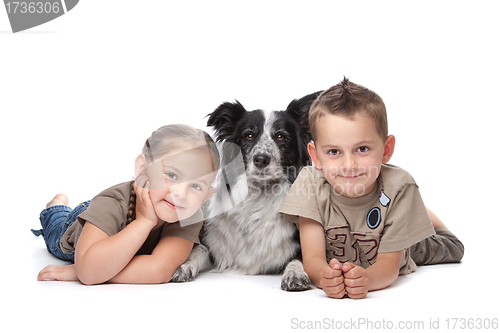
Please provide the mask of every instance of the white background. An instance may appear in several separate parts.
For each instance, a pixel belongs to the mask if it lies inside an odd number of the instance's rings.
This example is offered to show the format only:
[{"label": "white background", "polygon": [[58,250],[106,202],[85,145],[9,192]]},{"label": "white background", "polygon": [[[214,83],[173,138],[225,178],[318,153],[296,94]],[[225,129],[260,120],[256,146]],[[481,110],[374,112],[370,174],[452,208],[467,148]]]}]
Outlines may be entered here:
[{"label": "white background", "polygon": [[[498,6],[495,1],[348,1],[131,1],[125,0],[81,1],[72,11],[54,21],[14,35],[11,31],[6,12],[0,7],[0,47],[1,173],[3,177],[0,205],[2,214],[0,291],[3,307],[0,317],[0,327],[13,331],[86,331],[93,330],[160,331],[205,329],[286,331],[293,329],[292,321],[348,320],[362,317],[374,321],[423,321],[428,329],[431,319],[440,319],[440,328],[446,328],[446,318],[497,318],[498,282],[495,251],[498,247],[498,137],[499,87]],[[391,162],[409,171],[418,182],[425,202],[465,244],[466,254],[461,264],[420,268],[418,272],[399,279],[390,289],[371,293],[366,300],[329,300],[317,289],[300,293],[283,293],[279,288],[279,276],[246,277],[207,273],[188,285],[132,286],[107,285],[87,287],[78,283],[36,282],[36,273],[46,265],[60,263],[45,250],[43,241],[32,236],[28,229],[39,227],[38,214],[56,193],[67,193],[72,207],[108,187],[133,178],[133,162],[150,132],[167,123],[186,123],[204,129],[207,115],[223,102],[237,99],[248,109],[282,110],[294,99],[338,83],[344,76],[377,92],[385,101],[388,111],[390,132],[396,136],[396,152]]]}]

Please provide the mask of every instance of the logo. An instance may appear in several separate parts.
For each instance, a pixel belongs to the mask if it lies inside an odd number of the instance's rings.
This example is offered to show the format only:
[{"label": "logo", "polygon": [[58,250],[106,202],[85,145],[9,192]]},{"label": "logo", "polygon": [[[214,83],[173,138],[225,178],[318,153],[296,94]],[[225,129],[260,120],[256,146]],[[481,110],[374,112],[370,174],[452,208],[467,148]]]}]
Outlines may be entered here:
[{"label": "logo", "polygon": [[[371,229],[375,229],[376,228],[380,225],[382,216],[380,208],[376,207],[373,207],[369,212],[366,219],[368,227]],[[384,207],[387,207],[391,201],[391,199],[385,194],[383,189],[382,189],[379,195],[379,200],[380,204]]]},{"label": "logo", "polygon": [[381,212],[379,208],[377,207],[373,207],[369,212],[366,219],[368,227],[371,229],[375,229],[376,228],[380,225],[381,219]]},{"label": "logo", "polygon": [[382,205],[382,206],[387,207],[391,200],[390,199],[384,192],[383,189],[382,189],[379,195],[379,200]]},{"label": "logo", "polygon": [[20,1],[4,0],[4,3],[13,33],[29,29],[55,19],[65,14],[74,8],[78,4],[79,0],[48,0],[42,1],[38,0],[32,1]]}]

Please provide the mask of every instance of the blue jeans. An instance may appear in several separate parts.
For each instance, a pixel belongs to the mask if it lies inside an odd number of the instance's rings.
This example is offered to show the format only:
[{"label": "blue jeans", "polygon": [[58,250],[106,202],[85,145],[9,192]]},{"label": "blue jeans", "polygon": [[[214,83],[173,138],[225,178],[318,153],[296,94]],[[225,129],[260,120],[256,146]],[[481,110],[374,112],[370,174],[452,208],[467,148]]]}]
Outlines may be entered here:
[{"label": "blue jeans", "polygon": [[78,205],[75,209],[62,205],[58,205],[47,208],[42,211],[40,215],[40,221],[43,229],[38,230],[31,230],[35,236],[43,235],[48,251],[58,258],[67,261],[74,262],[74,251],[63,253],[60,244],[63,235],[66,231],[76,220],[78,215],[84,212],[88,207],[90,200]]}]

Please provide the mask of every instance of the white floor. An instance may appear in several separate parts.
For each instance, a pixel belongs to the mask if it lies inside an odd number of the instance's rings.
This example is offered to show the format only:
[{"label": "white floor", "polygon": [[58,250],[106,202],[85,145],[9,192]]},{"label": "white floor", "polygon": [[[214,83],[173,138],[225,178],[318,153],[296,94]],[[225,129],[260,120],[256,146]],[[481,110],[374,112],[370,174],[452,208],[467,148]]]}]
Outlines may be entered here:
[{"label": "white floor", "polygon": [[321,290],[315,288],[302,292],[285,292],[280,290],[280,276],[242,276],[212,273],[203,273],[194,282],[182,284],[144,285],[115,285],[85,286],[77,282],[36,281],[37,272],[46,265],[63,263],[48,253],[42,239],[33,237],[27,229],[20,237],[26,248],[21,252],[23,256],[13,260],[15,269],[6,269],[2,275],[2,295],[3,305],[1,327],[17,331],[53,332],[56,328],[78,332],[92,332],[121,331],[129,332],[168,331],[172,328],[192,332],[215,328],[223,332],[247,331],[252,332],[262,329],[268,332],[282,332],[311,327],[324,329],[339,328],[371,331],[376,328],[398,328],[400,324],[409,329],[435,328],[438,322],[441,329],[458,325],[453,318],[482,318],[489,319],[498,318],[498,310],[491,301],[499,298],[498,288],[493,284],[497,279],[487,280],[492,274],[484,262],[473,260],[474,251],[469,250],[468,255],[461,264],[442,265],[419,268],[417,272],[400,278],[388,289],[370,293],[365,300],[336,300],[327,298]]}]

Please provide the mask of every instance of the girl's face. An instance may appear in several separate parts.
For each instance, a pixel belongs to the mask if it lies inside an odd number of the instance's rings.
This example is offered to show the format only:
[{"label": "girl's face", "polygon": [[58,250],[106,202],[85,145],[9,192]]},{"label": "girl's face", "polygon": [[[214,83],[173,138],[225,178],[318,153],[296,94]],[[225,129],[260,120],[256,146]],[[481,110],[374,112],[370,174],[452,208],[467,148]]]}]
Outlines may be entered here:
[{"label": "girl's face", "polygon": [[170,154],[152,164],[145,170],[150,182],[150,195],[153,206],[157,215],[161,220],[172,223],[189,218],[198,210],[205,201],[209,199],[213,192],[212,184],[214,177],[214,173],[209,153],[207,147],[200,147]]}]

